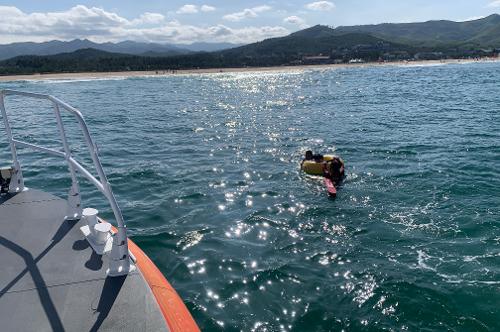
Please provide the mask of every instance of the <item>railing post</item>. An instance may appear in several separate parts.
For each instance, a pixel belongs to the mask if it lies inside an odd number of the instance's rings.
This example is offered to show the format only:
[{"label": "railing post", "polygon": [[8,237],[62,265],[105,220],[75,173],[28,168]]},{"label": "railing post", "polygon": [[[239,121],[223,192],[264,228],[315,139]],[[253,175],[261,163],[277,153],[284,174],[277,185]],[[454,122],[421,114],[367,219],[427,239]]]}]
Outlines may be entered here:
[{"label": "railing post", "polygon": [[60,113],[59,106],[56,102],[52,101],[54,108],[54,112],[56,116],[57,124],[60,134],[65,154],[65,158],[70,174],[72,180],[72,184],[68,194],[68,203],[67,220],[79,220],[82,215],[81,199],[78,180],[77,179],[76,172],[70,160],[71,154],[71,150],[68,143],[62,118]]},{"label": "railing post", "polygon": [[[123,218],[122,214],[103,169],[98,155],[97,148],[90,135],[90,133],[81,113],[76,109],[60,100],[49,95],[45,95],[11,90],[0,90],[0,109],[6,129],[7,136],[11,149],[14,168],[14,173],[11,180],[9,192],[18,192],[25,189],[20,165],[18,159],[16,148],[16,143],[23,147],[27,147],[64,157],[67,162],[72,181],[72,186],[70,190],[68,200],[69,208],[67,218],[72,219],[78,219],[82,216],[81,201],[78,181],[76,175],[77,171],[89,179],[105,196],[108,200],[113,211],[117,225],[117,231],[113,236],[113,242],[110,255],[109,266],[107,273],[110,276],[119,276],[126,275],[130,272],[135,270],[135,265],[131,263],[131,255],[128,249],[128,240],[126,227]],[[64,153],[59,151],[30,144],[20,141],[18,141],[13,138],[4,103],[4,96],[8,94],[17,95],[49,100],[53,102],[56,118],[64,149]],[[92,176],[89,172],[73,159],[67,138],[61,115],[60,108],[62,108],[75,116],[82,131],[94,165],[99,176],[99,180]]]},{"label": "railing post", "polygon": [[78,120],[93,161],[95,167],[114,214],[117,225],[117,233],[113,235],[113,242],[109,260],[109,267],[106,273],[110,276],[119,276],[126,275],[131,271],[135,270],[135,266],[130,263],[130,259],[128,247],[128,241],[127,232],[122,213],[117,203],[101,164],[98,154],[97,147],[93,141],[88,130],[88,128],[82,115],[77,116]]},{"label": "railing post", "polygon": [[24,181],[20,164],[18,160],[17,152],[10,125],[8,119],[5,107],[4,100],[4,92],[0,90],[0,112],[1,112],[5,127],[8,141],[10,146],[13,162],[13,172],[9,188],[9,193],[15,193],[20,192],[24,190]]}]

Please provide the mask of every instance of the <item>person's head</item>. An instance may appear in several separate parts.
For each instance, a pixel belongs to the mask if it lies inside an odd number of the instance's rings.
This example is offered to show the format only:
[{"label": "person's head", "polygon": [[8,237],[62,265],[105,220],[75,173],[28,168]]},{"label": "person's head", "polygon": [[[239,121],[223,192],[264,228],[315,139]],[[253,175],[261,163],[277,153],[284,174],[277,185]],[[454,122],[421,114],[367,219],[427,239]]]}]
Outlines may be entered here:
[{"label": "person's head", "polygon": [[306,151],[305,155],[305,159],[308,160],[309,160],[313,159],[313,155],[312,151],[308,150],[309,151]]},{"label": "person's head", "polygon": [[330,168],[331,172],[335,172],[334,173],[340,170],[341,166],[340,161],[336,158],[335,158],[331,160],[330,164]]}]

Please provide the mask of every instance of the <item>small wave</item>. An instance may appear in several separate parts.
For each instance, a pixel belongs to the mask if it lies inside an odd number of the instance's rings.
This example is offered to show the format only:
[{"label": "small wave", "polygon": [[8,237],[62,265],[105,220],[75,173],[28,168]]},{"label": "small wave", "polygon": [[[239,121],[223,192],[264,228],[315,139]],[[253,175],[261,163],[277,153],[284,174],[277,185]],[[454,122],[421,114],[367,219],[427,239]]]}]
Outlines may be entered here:
[{"label": "small wave", "polygon": [[129,78],[130,77],[124,76],[115,76],[111,77],[99,77],[77,78],[57,79],[47,78],[35,79],[31,79],[23,80],[23,82],[26,82],[38,84],[50,84],[73,83],[83,82],[104,81],[116,81],[125,80]]},{"label": "small wave", "polygon": [[413,68],[430,67],[445,66],[449,64],[449,63],[444,62],[442,63],[420,63],[410,64],[412,63],[396,65],[396,67],[401,68]]},{"label": "small wave", "polygon": [[444,274],[442,273],[438,273],[437,275],[444,279],[447,283],[454,284],[478,285],[500,285],[500,281],[496,280],[467,280],[460,278],[456,276]]},{"label": "small wave", "polygon": [[417,267],[424,270],[429,270],[435,272],[436,272],[436,268],[434,267],[432,267],[426,263],[432,257],[422,250],[418,250],[417,253],[418,254],[417,261]]}]

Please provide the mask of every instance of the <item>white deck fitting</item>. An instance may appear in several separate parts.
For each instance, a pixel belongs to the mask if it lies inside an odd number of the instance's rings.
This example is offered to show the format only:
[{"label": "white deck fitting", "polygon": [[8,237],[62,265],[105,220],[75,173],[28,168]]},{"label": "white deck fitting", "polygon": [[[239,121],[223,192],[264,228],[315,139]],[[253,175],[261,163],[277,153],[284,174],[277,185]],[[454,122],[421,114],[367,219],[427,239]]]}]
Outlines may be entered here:
[{"label": "white deck fitting", "polygon": [[87,225],[80,227],[80,230],[87,240],[91,246],[98,255],[108,254],[112,249],[113,239],[110,233],[108,235],[105,241],[101,243],[97,242],[88,225]]}]

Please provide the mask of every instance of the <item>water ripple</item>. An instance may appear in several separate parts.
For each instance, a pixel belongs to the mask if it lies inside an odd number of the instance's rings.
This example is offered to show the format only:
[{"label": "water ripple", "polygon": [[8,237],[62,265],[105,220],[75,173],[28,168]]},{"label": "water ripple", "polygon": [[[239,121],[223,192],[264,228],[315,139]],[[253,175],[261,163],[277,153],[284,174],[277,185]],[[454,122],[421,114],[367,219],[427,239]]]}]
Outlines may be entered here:
[{"label": "water ripple", "polygon": [[[82,110],[98,143],[102,159],[134,240],[147,252],[183,297],[203,331],[462,330],[499,330],[500,230],[498,222],[500,189],[499,163],[500,95],[496,78],[500,75],[499,63],[427,67],[378,67],[189,75],[100,80],[3,82],[0,86],[53,94]],[[33,101],[22,107],[17,100],[7,101],[15,134],[34,143],[57,147],[57,134],[50,107]],[[347,161],[347,176],[334,202],[326,197],[321,179],[300,174],[298,163],[307,149],[340,155]],[[70,184],[63,161],[47,157],[36,158],[22,151],[21,157],[27,184],[64,196]],[[84,205],[97,207],[107,219],[113,216],[97,190],[82,180]],[[92,165],[77,127],[65,118],[74,154],[87,165]],[[8,149],[4,136],[0,136],[0,161],[8,159]]]}]

